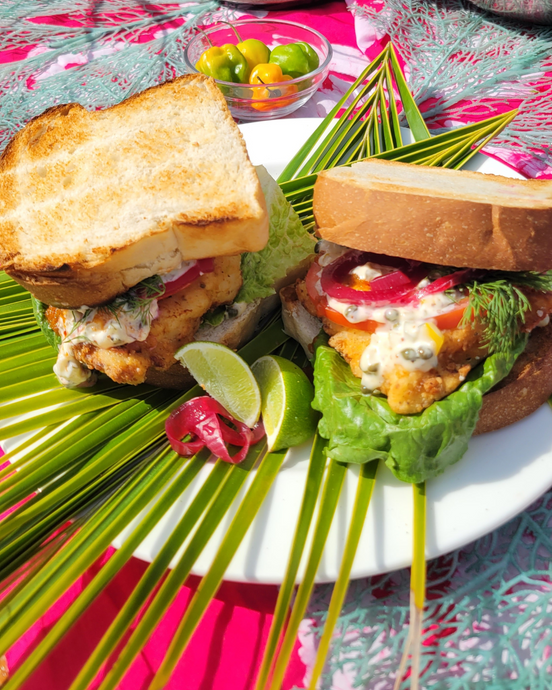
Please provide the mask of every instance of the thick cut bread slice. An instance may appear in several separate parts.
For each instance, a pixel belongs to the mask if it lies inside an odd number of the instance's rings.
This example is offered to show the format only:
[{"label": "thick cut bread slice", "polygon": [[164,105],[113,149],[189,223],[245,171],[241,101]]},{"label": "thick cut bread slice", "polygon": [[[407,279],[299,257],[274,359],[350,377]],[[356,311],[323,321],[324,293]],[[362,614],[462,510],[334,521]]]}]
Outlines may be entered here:
[{"label": "thick cut bread slice", "polygon": [[244,141],[214,81],[202,75],[188,75],[149,89],[109,109],[90,113],[77,103],[54,107],[27,124],[11,141],[0,160],[0,266],[44,303],[66,308],[104,303],[150,275],[172,271],[184,260],[236,254],[263,249],[268,239],[268,218],[260,184],[246,152]]},{"label": "thick cut bread slice", "polygon": [[479,434],[500,429],[524,418],[538,409],[552,394],[552,323],[547,326],[533,329],[525,351],[519,356],[508,376],[504,379],[483,398],[483,404],[474,434]]},{"label": "thick cut bread slice", "polygon": [[451,170],[378,160],[356,163],[349,168],[338,168],[320,173],[314,189],[314,211],[321,238],[356,249],[449,266],[519,271],[524,270],[544,271],[552,268],[552,180],[519,180],[473,172]]}]

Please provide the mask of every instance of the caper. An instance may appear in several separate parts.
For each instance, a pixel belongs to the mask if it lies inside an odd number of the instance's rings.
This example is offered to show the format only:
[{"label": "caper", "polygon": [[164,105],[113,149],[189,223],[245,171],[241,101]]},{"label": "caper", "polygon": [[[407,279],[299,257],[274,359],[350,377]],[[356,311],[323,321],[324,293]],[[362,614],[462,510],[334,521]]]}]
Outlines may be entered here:
[{"label": "caper", "polygon": [[390,308],[386,310],[384,315],[387,320],[392,322],[397,320],[399,316],[399,312],[395,309]]},{"label": "caper", "polygon": [[315,253],[319,253],[321,249],[322,244],[322,240],[320,240],[316,242],[314,249]]},{"label": "caper", "polygon": [[238,316],[238,312],[239,313],[237,309],[233,307],[229,307],[227,310],[227,313],[229,317],[234,317]]},{"label": "caper", "polygon": [[365,385],[361,385],[361,392],[364,394],[368,394],[372,393],[372,390],[366,386]]},{"label": "caper", "polygon": [[418,347],[417,352],[419,357],[424,360],[430,360],[433,355],[433,351],[430,346],[424,345],[422,345]]},{"label": "caper", "polygon": [[351,316],[355,314],[358,311],[358,307],[354,305],[349,305],[351,306],[348,306],[345,312],[345,316]]},{"label": "caper", "polygon": [[416,352],[413,348],[405,348],[401,353],[402,357],[407,360],[410,361],[415,361],[418,357],[418,356]]},{"label": "caper", "polygon": [[374,373],[378,372],[379,368],[379,363],[376,363],[369,365],[366,370],[367,373]]}]

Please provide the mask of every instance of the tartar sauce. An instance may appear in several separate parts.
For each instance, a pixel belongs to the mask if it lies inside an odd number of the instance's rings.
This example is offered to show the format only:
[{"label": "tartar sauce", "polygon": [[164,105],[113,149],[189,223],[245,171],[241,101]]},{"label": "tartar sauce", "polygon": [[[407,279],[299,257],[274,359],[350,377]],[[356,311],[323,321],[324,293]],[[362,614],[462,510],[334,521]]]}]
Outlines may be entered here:
[{"label": "tartar sauce", "polygon": [[[368,391],[372,391],[382,386],[386,374],[398,365],[409,371],[419,370],[424,372],[436,367],[438,363],[437,357],[443,337],[436,325],[436,317],[454,309],[457,303],[452,297],[444,293],[437,293],[424,298],[418,303],[411,305],[399,305],[389,304],[385,306],[355,305],[328,297],[327,301],[328,307],[342,314],[352,326],[367,320],[375,321],[380,324],[372,335],[369,344],[364,350],[360,359],[360,367],[362,371],[362,387]],[[352,269],[350,273],[369,281],[390,271],[385,267],[369,263]],[[331,253],[333,262],[342,252],[335,249]],[[419,283],[418,288],[424,287],[430,282],[426,278]],[[327,265],[327,259],[323,265]]]},{"label": "tartar sauce", "polygon": [[[62,342],[54,368],[54,372],[63,386],[76,387],[91,385],[95,382],[95,374],[74,357],[74,345],[79,342],[88,342],[101,349],[113,348],[137,341],[142,342],[146,340],[149,334],[152,321],[159,315],[158,299],[142,300],[140,304],[136,305],[136,295],[131,291],[117,298],[110,309],[104,307],[92,308],[85,306],[72,310],[64,310],[61,324]],[[176,269],[160,276],[164,284],[176,280],[196,264],[196,260],[185,261]]]}]

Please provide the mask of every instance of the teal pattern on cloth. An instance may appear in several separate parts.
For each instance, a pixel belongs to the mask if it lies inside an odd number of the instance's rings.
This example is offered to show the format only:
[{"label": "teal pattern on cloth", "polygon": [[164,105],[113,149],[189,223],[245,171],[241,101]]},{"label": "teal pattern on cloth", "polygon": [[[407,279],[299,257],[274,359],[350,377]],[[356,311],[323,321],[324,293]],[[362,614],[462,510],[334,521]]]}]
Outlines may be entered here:
[{"label": "teal pattern on cloth", "polygon": [[[385,3],[356,4],[353,8],[354,13],[366,17],[379,35],[388,35],[407,63],[407,79],[416,101],[429,107],[421,107],[432,132],[438,132],[440,126],[468,121],[491,115],[493,109],[507,101],[519,107],[520,112],[503,133],[492,142],[492,147],[512,148],[535,156],[548,166],[552,165],[550,126],[552,117],[552,28],[522,24],[484,12],[465,0],[385,0]],[[490,112],[483,113],[486,105]]]},{"label": "teal pattern on cloth", "polygon": [[[211,22],[220,6],[212,0],[186,3],[184,7],[161,0],[149,5],[123,0],[112,0],[108,3],[92,3],[88,0],[0,0],[0,54],[16,51],[22,60],[0,64],[0,152],[17,130],[31,118],[40,114],[47,108],[61,103],[78,102],[90,109],[110,106],[149,87],[185,73],[184,47],[188,38],[197,25]],[[64,26],[68,15],[72,16],[74,27]],[[49,18],[61,14],[59,24]],[[67,64],[79,67],[65,69]]]},{"label": "teal pattern on cloth", "polygon": [[[424,643],[420,668],[424,671],[420,688],[440,690],[549,690],[552,685],[552,492],[548,492],[525,512],[492,533],[453,553],[428,562],[427,597],[424,619]],[[389,574],[355,581],[351,583],[346,603],[336,627],[330,658],[319,690],[392,690],[394,677],[406,638],[409,615],[410,570],[404,569]],[[316,645],[323,626],[332,589],[328,584],[316,587],[307,613],[313,623],[301,633],[303,650]],[[400,687],[404,690],[410,686],[406,679]]]}]

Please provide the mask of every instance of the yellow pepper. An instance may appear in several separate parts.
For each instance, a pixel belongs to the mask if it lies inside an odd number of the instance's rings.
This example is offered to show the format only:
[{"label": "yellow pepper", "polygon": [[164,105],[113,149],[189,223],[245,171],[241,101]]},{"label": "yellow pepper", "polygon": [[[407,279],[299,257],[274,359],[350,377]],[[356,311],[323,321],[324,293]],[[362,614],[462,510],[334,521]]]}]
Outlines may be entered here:
[{"label": "yellow pepper", "polygon": [[249,68],[244,57],[234,44],[225,44],[219,47],[214,46],[204,51],[196,64],[196,69],[206,75],[222,81],[238,83],[248,83]]},{"label": "yellow pepper", "polygon": [[270,62],[269,61],[271,50],[260,40],[251,38],[237,44],[237,47],[246,60],[251,72],[258,64]]},{"label": "yellow pepper", "polygon": [[435,354],[438,355],[444,343],[444,337],[440,329],[435,325],[428,323],[424,323],[426,333],[435,344]]}]

